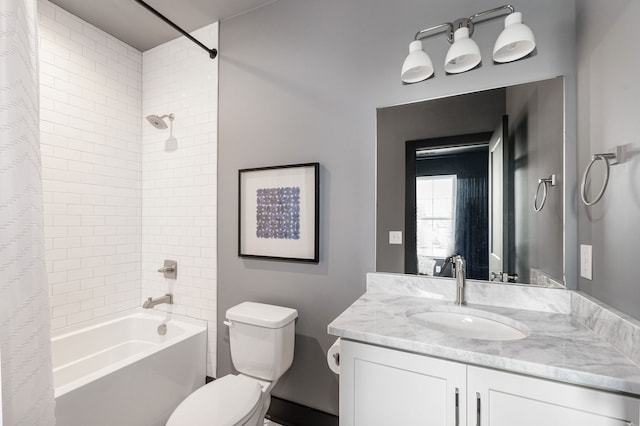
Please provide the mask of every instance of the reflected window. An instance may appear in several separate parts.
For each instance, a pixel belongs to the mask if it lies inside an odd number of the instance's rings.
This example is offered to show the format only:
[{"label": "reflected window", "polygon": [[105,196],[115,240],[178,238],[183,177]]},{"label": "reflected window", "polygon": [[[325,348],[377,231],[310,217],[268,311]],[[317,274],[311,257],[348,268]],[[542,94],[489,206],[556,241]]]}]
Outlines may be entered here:
[{"label": "reflected window", "polygon": [[455,239],[455,221],[456,187],[457,175],[445,175],[443,176],[426,176],[416,177],[416,243],[418,262],[418,274],[434,275],[436,259],[442,259],[453,253]]}]

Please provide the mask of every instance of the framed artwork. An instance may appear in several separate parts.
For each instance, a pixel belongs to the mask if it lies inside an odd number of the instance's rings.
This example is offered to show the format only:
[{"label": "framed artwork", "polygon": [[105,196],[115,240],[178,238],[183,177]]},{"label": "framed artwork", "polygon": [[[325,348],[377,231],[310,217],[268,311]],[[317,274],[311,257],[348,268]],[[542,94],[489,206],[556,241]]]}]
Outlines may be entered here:
[{"label": "framed artwork", "polygon": [[240,257],[319,263],[319,163],[302,164],[257,168],[239,170],[239,222],[238,253]]}]

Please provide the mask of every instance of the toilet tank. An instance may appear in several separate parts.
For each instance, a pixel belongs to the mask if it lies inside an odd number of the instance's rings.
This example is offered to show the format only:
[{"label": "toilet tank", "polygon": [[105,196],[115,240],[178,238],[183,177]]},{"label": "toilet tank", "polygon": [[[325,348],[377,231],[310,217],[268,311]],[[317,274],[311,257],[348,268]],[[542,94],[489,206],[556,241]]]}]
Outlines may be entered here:
[{"label": "toilet tank", "polygon": [[266,304],[250,302],[244,302],[227,310],[226,317],[228,321],[231,357],[235,369],[242,374],[270,381],[276,381],[288,370],[293,361],[295,334],[295,320],[298,314],[295,309]]}]

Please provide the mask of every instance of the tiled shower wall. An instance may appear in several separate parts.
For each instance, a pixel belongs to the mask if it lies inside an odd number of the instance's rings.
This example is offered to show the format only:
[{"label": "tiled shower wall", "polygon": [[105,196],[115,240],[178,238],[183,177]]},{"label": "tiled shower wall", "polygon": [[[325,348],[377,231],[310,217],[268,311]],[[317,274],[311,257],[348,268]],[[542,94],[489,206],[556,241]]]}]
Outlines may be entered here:
[{"label": "tiled shower wall", "polygon": [[40,25],[40,118],[44,200],[46,255],[50,287],[53,329],[140,305],[141,210],[142,206],[141,167],[141,88],[142,54],[136,50],[47,1],[38,1]]},{"label": "tiled shower wall", "polygon": [[[39,0],[40,50],[41,137],[45,207],[45,232],[52,311],[52,328],[56,329],[141,305],[144,298],[171,292],[176,297],[169,311],[209,321],[208,375],[215,375],[216,284],[217,62],[183,37],[142,53],[45,0]],[[171,130],[156,130],[142,117],[148,114],[175,113],[173,129],[176,146],[164,146]],[[157,271],[165,259],[178,260],[178,280],[165,280]],[[211,47],[217,46],[218,24],[213,24],[193,33]],[[166,305],[158,305],[155,310],[166,310]]]},{"label": "tiled shower wall", "polygon": [[[182,36],[143,53],[143,116],[174,114],[173,129],[158,130],[144,120],[142,130],[143,149],[142,258],[142,297],[159,296],[168,292],[174,295],[174,306],[159,305],[155,308],[207,320],[209,324],[208,374],[215,377],[216,343],[216,274],[217,117],[218,61],[210,59],[207,53]],[[218,47],[218,24],[216,23],[191,33],[209,47]],[[162,266],[165,259],[178,261],[178,280],[165,279],[156,270]],[[171,134],[175,139],[175,143],[166,143]]]}]

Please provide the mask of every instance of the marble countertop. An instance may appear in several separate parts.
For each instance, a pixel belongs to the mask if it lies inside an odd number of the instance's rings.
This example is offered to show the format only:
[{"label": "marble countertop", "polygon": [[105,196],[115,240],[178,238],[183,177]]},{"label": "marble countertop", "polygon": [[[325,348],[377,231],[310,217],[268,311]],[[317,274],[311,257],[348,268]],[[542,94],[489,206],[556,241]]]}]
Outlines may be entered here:
[{"label": "marble countertop", "polygon": [[612,391],[623,392],[640,395],[640,367],[624,356],[591,330],[581,325],[570,314],[538,311],[472,304],[467,307],[496,313],[524,323],[530,330],[529,336],[521,340],[507,341],[490,341],[457,337],[431,330],[408,318],[404,313],[409,310],[434,305],[454,305],[450,301],[403,295],[367,292],[328,326],[329,334],[343,338],[447,359],[456,361]]}]

